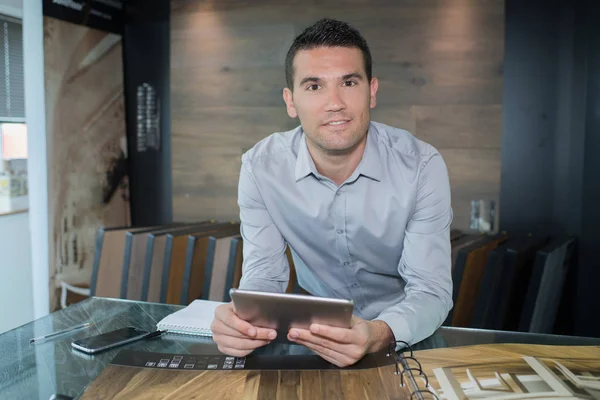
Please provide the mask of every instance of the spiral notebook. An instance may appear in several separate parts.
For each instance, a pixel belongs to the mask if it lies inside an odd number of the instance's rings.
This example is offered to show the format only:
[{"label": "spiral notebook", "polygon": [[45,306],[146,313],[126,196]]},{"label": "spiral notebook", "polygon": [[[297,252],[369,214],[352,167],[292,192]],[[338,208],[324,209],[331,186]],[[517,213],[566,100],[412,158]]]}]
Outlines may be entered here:
[{"label": "spiral notebook", "polygon": [[225,303],[216,301],[200,300],[197,299],[184,308],[163,318],[157,325],[157,330],[165,330],[169,333],[189,335],[212,337],[212,332],[209,327],[214,318],[214,313],[217,306]]}]

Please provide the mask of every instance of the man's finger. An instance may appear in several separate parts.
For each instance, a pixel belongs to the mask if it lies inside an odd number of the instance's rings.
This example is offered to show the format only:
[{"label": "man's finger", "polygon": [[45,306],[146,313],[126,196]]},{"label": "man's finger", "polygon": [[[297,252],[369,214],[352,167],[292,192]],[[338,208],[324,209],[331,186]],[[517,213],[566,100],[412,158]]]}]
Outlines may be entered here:
[{"label": "man's finger", "polygon": [[224,321],[226,325],[248,336],[252,337],[256,336],[256,328],[249,323],[239,318],[235,313],[232,312],[228,314],[226,321]]},{"label": "man's finger", "polygon": [[299,339],[296,339],[295,342],[303,345],[314,351],[322,357],[326,359],[334,364],[338,366],[345,366],[353,364],[357,361],[352,359],[344,354],[329,348],[310,342]]},{"label": "man's finger", "polygon": [[248,336],[254,337],[256,334],[256,329],[250,324],[245,321],[241,320],[234,312],[233,305],[230,303],[219,306],[215,311],[215,319],[219,320],[229,327],[236,330],[241,333]]},{"label": "man's finger", "polygon": [[255,327],[257,331],[257,333],[254,339],[269,340],[271,341],[277,338],[277,332],[273,329],[257,327]]},{"label": "man's finger", "polygon": [[333,364],[339,367],[342,367],[347,366],[341,363],[337,360],[328,356],[317,352],[317,353],[319,356],[332,364]]},{"label": "man's finger", "polygon": [[250,338],[260,340],[274,340],[277,336],[275,331],[271,329],[263,328],[256,328],[255,326],[257,332],[255,336],[251,337],[228,326],[219,320],[215,320],[211,326],[212,333],[218,333],[229,336],[241,338]]},{"label": "man's finger", "polygon": [[276,336],[276,331],[272,329],[262,328],[258,328],[241,319],[233,312],[233,307],[227,304],[228,308],[224,308],[223,312],[216,313],[216,317],[225,325],[237,331],[245,336],[265,340],[273,340]]},{"label": "man's finger", "polygon": [[219,346],[218,347],[219,351],[227,355],[237,357],[244,357],[252,352],[250,351],[244,350],[240,350]]},{"label": "man's finger", "polygon": [[304,329],[292,328],[288,334],[291,341],[303,341],[308,342],[324,347],[334,349],[339,352],[343,352],[343,348],[347,344],[341,344],[337,342],[330,339],[312,334],[312,332]]},{"label": "man's finger", "polygon": [[313,324],[310,327],[310,332],[316,335],[327,338],[339,343],[353,344],[358,342],[357,333],[350,329],[329,326],[325,325]]},{"label": "man's finger", "polygon": [[222,336],[218,338],[219,344],[224,347],[229,348],[240,350],[252,350],[270,343],[269,341],[265,340],[248,339],[229,336]]}]

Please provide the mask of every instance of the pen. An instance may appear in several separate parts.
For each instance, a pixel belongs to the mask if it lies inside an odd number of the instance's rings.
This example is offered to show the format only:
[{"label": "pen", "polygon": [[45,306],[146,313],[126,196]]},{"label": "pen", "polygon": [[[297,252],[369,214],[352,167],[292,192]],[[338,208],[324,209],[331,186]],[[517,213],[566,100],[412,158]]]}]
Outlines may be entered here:
[{"label": "pen", "polygon": [[30,343],[33,343],[46,340],[60,335],[76,331],[90,326],[93,324],[90,322],[86,322],[86,323],[78,325],[59,331],[55,332],[42,336],[30,339]]},{"label": "pen", "polygon": [[161,335],[167,331],[161,331],[159,330],[151,333],[150,333],[143,338],[146,339],[147,339],[156,337]]}]

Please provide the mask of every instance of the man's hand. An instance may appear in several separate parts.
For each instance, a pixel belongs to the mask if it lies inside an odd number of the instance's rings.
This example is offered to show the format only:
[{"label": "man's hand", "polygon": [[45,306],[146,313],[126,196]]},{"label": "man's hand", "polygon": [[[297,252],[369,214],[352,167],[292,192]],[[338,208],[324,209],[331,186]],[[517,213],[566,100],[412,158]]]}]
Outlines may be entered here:
[{"label": "man's hand", "polygon": [[255,327],[247,322],[239,318],[236,313],[232,302],[218,306],[215,310],[215,317],[210,327],[213,333],[213,340],[217,343],[219,351],[231,356],[239,357],[243,357],[247,355],[257,348],[268,344],[275,339],[277,334],[275,330],[271,329]]},{"label": "man's hand", "polygon": [[310,330],[293,328],[288,333],[288,340],[306,346],[328,361],[340,367],[351,365],[360,360],[365,354],[383,349],[393,340],[394,336],[389,326],[384,321],[369,321],[353,316],[350,329],[314,324],[310,325]]}]

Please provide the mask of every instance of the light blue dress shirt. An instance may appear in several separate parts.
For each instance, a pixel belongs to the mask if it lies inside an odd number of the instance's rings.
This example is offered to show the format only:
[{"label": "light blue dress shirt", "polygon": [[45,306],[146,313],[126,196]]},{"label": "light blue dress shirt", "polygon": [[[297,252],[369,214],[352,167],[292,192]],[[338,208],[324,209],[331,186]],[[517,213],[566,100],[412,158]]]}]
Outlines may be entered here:
[{"label": "light blue dress shirt", "polygon": [[413,344],[431,335],[443,322],[452,306],[450,226],[453,217],[447,168],[439,152],[432,146],[417,139],[409,132],[371,121],[362,159],[353,174],[340,186],[318,172],[308,150],[302,127],[268,136],[243,155],[238,194],[243,245],[243,272],[240,288],[284,293],[289,279],[289,265],[285,254],[286,244],[290,246],[297,273],[298,283],[311,294],[318,296],[352,299],[355,303],[354,314],[366,320],[382,320],[389,325],[396,339]]}]

